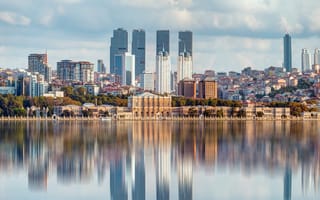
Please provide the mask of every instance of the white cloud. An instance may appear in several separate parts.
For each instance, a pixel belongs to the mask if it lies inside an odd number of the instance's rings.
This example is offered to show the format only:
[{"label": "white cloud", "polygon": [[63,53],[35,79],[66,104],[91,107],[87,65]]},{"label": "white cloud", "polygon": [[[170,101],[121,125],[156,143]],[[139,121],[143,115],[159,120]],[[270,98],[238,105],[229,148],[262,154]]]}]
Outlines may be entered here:
[{"label": "white cloud", "polygon": [[26,26],[30,24],[31,23],[31,19],[28,18],[28,17],[21,15],[18,14],[13,12],[0,11],[0,21],[2,21],[8,24],[15,25],[19,25]]}]

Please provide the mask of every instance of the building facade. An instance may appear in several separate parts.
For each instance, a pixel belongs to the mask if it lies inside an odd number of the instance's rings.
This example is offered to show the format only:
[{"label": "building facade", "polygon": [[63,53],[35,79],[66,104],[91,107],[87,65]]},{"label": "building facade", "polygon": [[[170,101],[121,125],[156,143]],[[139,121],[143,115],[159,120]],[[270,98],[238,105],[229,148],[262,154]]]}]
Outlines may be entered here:
[{"label": "building facade", "polygon": [[179,56],[182,53],[187,52],[191,57],[193,54],[193,33],[190,31],[180,31],[179,34]]},{"label": "building facade", "polygon": [[192,57],[189,53],[185,51],[186,52],[181,53],[178,58],[177,75],[177,82],[178,82],[186,78],[192,79],[193,66],[192,61]]},{"label": "building facade", "polygon": [[141,30],[133,30],[132,35],[132,53],[135,57],[135,77],[138,78],[145,70],[145,61],[146,63],[145,55],[146,55],[145,51],[146,45],[145,41],[146,39],[146,35],[144,30],[140,29]]},{"label": "building facade", "polygon": [[115,55],[122,54],[126,52],[128,52],[128,32],[125,30],[121,28],[119,28],[113,31],[113,37],[111,38],[110,53],[110,73],[116,74],[115,67]]},{"label": "building facade", "polygon": [[199,82],[199,98],[212,99],[218,98],[217,89],[217,84],[216,80],[215,80],[211,78],[205,78]]},{"label": "building facade", "polygon": [[104,63],[102,59],[99,59],[97,62],[97,72],[100,73],[104,73],[105,75],[106,71],[106,68]]},{"label": "building facade", "polygon": [[131,54],[126,52],[127,53],[119,54],[115,55],[115,74],[119,76],[120,78],[120,83],[123,85],[130,85],[134,86],[135,84],[135,56]]},{"label": "building facade", "polygon": [[94,80],[94,64],[87,61],[75,61],[67,60],[63,60],[57,63],[57,74],[59,79],[65,81],[74,81],[89,82],[93,82]]},{"label": "building facade", "polygon": [[161,53],[160,51],[156,58],[156,92],[160,94],[169,93],[171,93],[171,66],[170,57],[167,52],[162,51]]},{"label": "building facade", "polygon": [[30,54],[28,57],[28,72],[29,70],[32,74],[33,73],[37,72],[41,74],[45,77],[45,81],[50,82],[51,82],[51,76],[52,74],[51,69],[48,64],[48,59],[47,54]]},{"label": "building facade", "polygon": [[283,41],[284,57],[283,66],[286,70],[286,72],[291,72],[292,70],[292,55],[291,40],[291,36],[289,34],[285,34],[284,39],[283,37]]},{"label": "building facade", "polygon": [[179,95],[190,98],[196,98],[197,95],[196,90],[196,81],[191,79],[183,79],[185,80],[181,80],[178,85],[178,95]]},{"label": "building facade", "polygon": [[155,83],[154,73],[148,72],[144,72],[141,77],[141,88],[142,88],[147,91],[154,91],[155,89],[154,84],[155,86],[154,82]]},{"label": "building facade", "polygon": [[307,49],[302,49],[301,58],[301,68],[302,72],[306,72],[311,70],[311,64],[310,55]]},{"label": "building facade", "polygon": [[169,30],[158,30],[156,34],[156,55],[160,52],[164,51],[168,53],[170,56],[170,35]]},{"label": "building facade", "polygon": [[171,96],[163,96],[157,95],[147,92],[146,92],[139,95],[131,96],[128,99],[128,107],[132,112],[134,118],[141,117],[167,117],[171,116]]}]

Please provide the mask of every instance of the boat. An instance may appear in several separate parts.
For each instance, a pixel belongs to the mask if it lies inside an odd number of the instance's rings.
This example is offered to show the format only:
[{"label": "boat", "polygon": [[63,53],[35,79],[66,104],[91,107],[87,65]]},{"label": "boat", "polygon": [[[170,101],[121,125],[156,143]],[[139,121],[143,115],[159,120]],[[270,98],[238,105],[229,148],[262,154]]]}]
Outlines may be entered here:
[{"label": "boat", "polygon": [[113,119],[110,117],[100,117],[100,120],[103,121],[111,121]]}]

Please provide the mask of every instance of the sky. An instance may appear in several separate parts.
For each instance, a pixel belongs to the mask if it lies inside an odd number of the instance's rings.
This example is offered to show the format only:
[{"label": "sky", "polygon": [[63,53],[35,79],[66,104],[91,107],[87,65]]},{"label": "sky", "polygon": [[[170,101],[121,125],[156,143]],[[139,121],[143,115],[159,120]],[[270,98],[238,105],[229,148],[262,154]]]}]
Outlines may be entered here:
[{"label": "sky", "polygon": [[145,29],[147,38],[146,53],[146,67],[148,71],[155,71],[155,53],[156,30],[170,29],[170,51],[173,71],[177,69],[178,31],[191,30],[193,34],[194,56],[193,54],[194,72],[202,73],[207,69],[218,71],[240,71],[245,67],[250,66],[256,69],[264,69],[270,66],[282,66],[283,58],[283,35],[288,32],[292,37],[293,67],[301,68],[301,48],[307,48],[313,57],[314,48],[320,48],[320,1],[316,0],[198,0],[24,0],[12,0],[8,1],[2,0],[0,4],[0,68],[27,68],[27,56],[32,53],[47,53],[50,66],[56,70],[56,62],[65,59],[90,61],[96,65],[98,59],[102,59],[109,69],[109,58],[110,39],[114,29],[121,27],[127,30],[129,34],[129,50],[131,47],[132,29]]}]

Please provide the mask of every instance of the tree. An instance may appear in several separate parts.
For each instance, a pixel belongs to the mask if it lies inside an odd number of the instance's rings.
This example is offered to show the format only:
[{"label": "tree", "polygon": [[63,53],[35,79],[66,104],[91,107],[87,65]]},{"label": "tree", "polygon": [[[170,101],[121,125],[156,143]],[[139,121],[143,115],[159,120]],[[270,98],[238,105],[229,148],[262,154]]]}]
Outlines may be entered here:
[{"label": "tree", "polygon": [[188,114],[189,116],[193,117],[197,115],[197,111],[195,107],[191,107],[190,109],[189,107]]},{"label": "tree", "polygon": [[246,113],[245,110],[242,109],[238,111],[237,116],[237,117],[241,118],[245,118],[246,117]]},{"label": "tree", "polygon": [[222,109],[218,110],[217,109],[217,113],[216,116],[220,118],[225,116],[224,115],[224,114]]},{"label": "tree", "polygon": [[262,111],[258,111],[256,114],[256,116],[260,118],[263,117],[264,113]]}]

